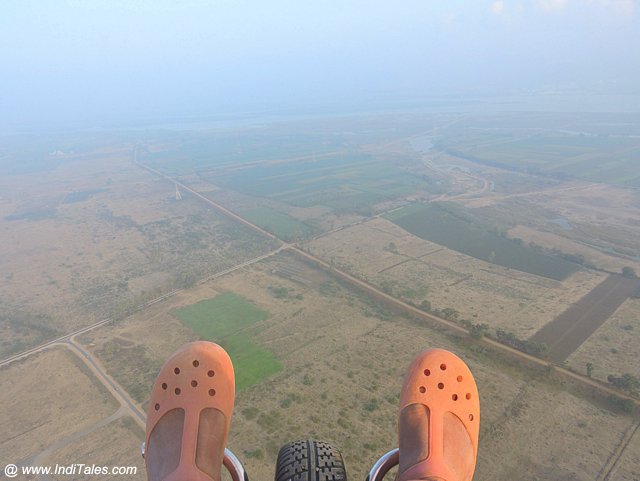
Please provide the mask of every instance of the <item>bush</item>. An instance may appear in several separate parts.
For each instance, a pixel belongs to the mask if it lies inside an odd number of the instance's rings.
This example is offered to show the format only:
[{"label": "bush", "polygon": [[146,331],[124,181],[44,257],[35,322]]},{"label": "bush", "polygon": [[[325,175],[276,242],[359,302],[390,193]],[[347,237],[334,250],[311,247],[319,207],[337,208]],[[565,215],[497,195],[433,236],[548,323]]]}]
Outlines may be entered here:
[{"label": "bush", "polygon": [[496,336],[499,341],[526,353],[540,357],[544,357],[548,352],[548,347],[546,343],[518,339],[514,334],[500,328],[496,330]]},{"label": "bush", "polygon": [[488,333],[489,329],[489,325],[485,323],[480,323],[478,324],[473,324],[470,328],[470,336],[474,339],[478,340],[481,339]]},{"label": "bush", "polygon": [[626,413],[632,413],[634,409],[634,404],[632,400],[626,399],[622,399],[616,396],[612,395],[607,398],[608,404],[612,409]]},{"label": "bush", "polygon": [[617,388],[628,392],[637,396],[640,392],[640,379],[628,373],[626,373],[621,376],[617,377],[613,375],[609,375],[607,378],[608,382]]},{"label": "bush", "polygon": [[365,411],[370,412],[372,412],[378,409],[379,405],[378,400],[376,399],[372,399],[365,403],[364,407]]}]

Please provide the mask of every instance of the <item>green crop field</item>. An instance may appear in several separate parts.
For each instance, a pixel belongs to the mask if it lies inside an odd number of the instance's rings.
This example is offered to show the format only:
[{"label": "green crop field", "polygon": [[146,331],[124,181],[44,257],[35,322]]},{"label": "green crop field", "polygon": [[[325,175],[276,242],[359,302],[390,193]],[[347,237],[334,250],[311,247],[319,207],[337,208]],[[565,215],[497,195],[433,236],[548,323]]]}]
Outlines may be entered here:
[{"label": "green crop field", "polygon": [[411,174],[393,164],[375,159],[363,154],[355,153],[347,153],[315,160],[311,159],[285,164],[256,166],[226,175],[220,175],[208,179],[218,184],[252,196],[265,197],[297,207],[326,206],[339,213],[358,213],[366,215],[371,214],[371,207],[377,203],[408,195],[420,188],[439,193],[441,188],[428,180]]},{"label": "green crop field", "polygon": [[232,293],[223,293],[211,299],[205,300],[192,305],[177,309],[173,312],[182,322],[193,330],[200,338],[216,342],[226,349],[234,364],[236,380],[236,387],[238,391],[259,383],[264,379],[278,372],[283,368],[281,364],[273,353],[255,343],[248,331],[255,323],[267,319],[269,314],[242,297]]},{"label": "green crop field", "polygon": [[142,151],[139,156],[142,161],[171,175],[187,175],[195,172],[241,165],[249,162],[279,160],[303,156],[310,156],[340,149],[343,145],[338,141],[328,141],[319,135],[286,136],[276,133],[260,132],[248,133],[240,131],[216,133],[198,133],[166,134],[166,147],[159,151]]},{"label": "green crop field", "polygon": [[581,268],[578,265],[556,257],[549,256],[534,250],[516,241],[503,237],[456,214],[439,205],[433,204],[415,204],[386,215],[388,219],[414,235],[476,258],[502,266],[561,281]]},{"label": "green crop field", "polygon": [[256,207],[258,208],[247,209],[242,212],[243,217],[271,233],[286,241],[293,241],[308,237],[315,231],[313,227],[286,214],[278,211],[269,207]]},{"label": "green crop field", "polygon": [[586,135],[564,134],[559,132],[549,133],[539,133],[531,132],[527,135],[520,134],[516,135],[472,132],[440,139],[438,146],[452,154],[482,163],[510,169],[560,177],[568,177],[591,181],[640,187],[640,173],[636,167],[640,162],[640,137],[618,137],[599,135]]}]

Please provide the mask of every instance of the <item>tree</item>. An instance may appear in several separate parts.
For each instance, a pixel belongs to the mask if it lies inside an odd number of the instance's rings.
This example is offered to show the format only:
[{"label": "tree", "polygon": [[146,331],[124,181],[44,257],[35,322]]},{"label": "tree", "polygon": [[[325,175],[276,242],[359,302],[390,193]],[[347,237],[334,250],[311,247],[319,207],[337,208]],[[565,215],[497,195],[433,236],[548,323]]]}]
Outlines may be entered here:
[{"label": "tree", "polygon": [[618,388],[626,391],[632,394],[638,394],[640,391],[640,379],[628,373],[626,373],[621,376],[617,377],[613,375],[609,375],[607,379],[609,383]]},{"label": "tree", "polygon": [[586,365],[586,369],[587,375],[590,379],[592,377],[593,369],[594,367],[592,363],[590,362],[589,361]]},{"label": "tree", "polygon": [[444,308],[441,312],[443,317],[448,320],[455,320],[457,319],[459,314],[457,310],[453,309],[454,308],[446,307],[448,308]]},{"label": "tree", "polygon": [[420,304],[420,309],[424,311],[429,312],[431,311],[431,305],[430,301],[426,300],[423,300]]},{"label": "tree", "polygon": [[478,323],[480,324],[475,324],[471,326],[470,331],[470,336],[474,339],[478,340],[484,337],[485,335],[489,330],[489,325],[485,323]]}]

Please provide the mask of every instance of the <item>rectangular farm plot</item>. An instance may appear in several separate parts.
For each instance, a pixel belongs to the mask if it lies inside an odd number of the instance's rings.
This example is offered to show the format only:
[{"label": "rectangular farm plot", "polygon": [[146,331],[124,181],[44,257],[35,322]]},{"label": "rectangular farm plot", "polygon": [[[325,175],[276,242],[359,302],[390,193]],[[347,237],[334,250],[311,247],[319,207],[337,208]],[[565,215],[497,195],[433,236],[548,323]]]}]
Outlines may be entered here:
[{"label": "rectangular farm plot", "polygon": [[470,257],[415,236],[384,218],[377,218],[363,224],[344,229],[313,241],[310,248],[313,253],[342,269],[362,278],[416,305],[428,300],[432,309],[453,309],[458,312],[458,319],[467,319],[475,323],[488,323],[492,329],[502,328],[522,338],[528,338],[595,287],[606,276],[597,272],[582,269],[561,282],[498,266]]},{"label": "rectangular farm plot", "polygon": [[288,241],[305,238],[313,233],[316,230],[311,226],[288,215],[269,207],[256,207],[242,212],[242,216],[246,219],[282,239]]},{"label": "rectangular farm plot", "polygon": [[331,157],[326,157],[279,164],[259,165],[224,175],[216,175],[212,182],[248,195],[264,197],[296,207],[326,206],[338,212],[353,213],[370,213],[372,205],[408,195],[419,189],[436,189],[435,185],[392,164],[361,154],[354,153]]},{"label": "rectangular farm plot", "polygon": [[593,366],[593,377],[605,381],[609,375],[620,376],[626,372],[640,378],[640,363],[638,363],[638,347],[640,343],[640,298],[631,298],[626,300],[606,322],[601,326],[576,350],[568,358],[569,365],[578,372],[586,373],[586,364],[590,362]]},{"label": "rectangular farm plot", "polygon": [[622,303],[640,288],[640,280],[625,277],[618,275],[611,275],[581,299],[570,307],[551,322],[546,325],[532,337],[533,341],[546,343],[549,347],[549,357],[556,362],[561,362],[565,360],[601,326],[618,308]]},{"label": "rectangular farm plot", "polygon": [[433,204],[415,204],[386,215],[388,219],[412,234],[448,248],[485,261],[505,267],[556,280],[563,280],[580,269],[578,265],[559,258],[546,255],[527,247],[516,241],[501,236],[469,221],[442,206]]},{"label": "rectangular farm plot", "polygon": [[192,305],[180,308],[174,311],[175,315],[202,338],[218,343],[226,350],[233,361],[236,375],[236,389],[241,390],[258,383],[264,379],[278,372],[282,369],[281,363],[271,351],[257,344],[248,331],[255,324],[268,318],[269,314],[244,298],[234,293],[223,293],[211,299],[205,300]]}]

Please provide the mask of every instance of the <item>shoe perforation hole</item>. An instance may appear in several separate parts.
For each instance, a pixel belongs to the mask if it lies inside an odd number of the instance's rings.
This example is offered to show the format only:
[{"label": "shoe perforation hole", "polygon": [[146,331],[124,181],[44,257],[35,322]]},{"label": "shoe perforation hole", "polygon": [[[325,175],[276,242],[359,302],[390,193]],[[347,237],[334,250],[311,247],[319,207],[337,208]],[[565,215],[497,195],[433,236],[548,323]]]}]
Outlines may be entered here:
[{"label": "shoe perforation hole", "polygon": [[175,390],[174,391],[176,395],[180,395],[181,393],[181,389],[179,388],[175,388]]},{"label": "shoe perforation hole", "polygon": [[424,371],[424,375],[426,376],[430,376],[431,372],[429,369],[425,369]]},{"label": "shoe perforation hole", "polygon": [[470,400],[472,396],[471,395],[470,393],[467,393],[465,397],[466,397],[467,400]]},{"label": "shoe perforation hole", "polygon": [[196,386],[197,388],[198,382],[196,380],[192,380],[191,382],[191,386],[195,388]]},{"label": "shoe perforation hole", "polygon": [[213,377],[215,374],[216,373],[212,370],[209,370],[207,373],[208,377]]},{"label": "shoe perforation hole", "polygon": [[446,370],[447,367],[446,364],[445,365],[444,363],[440,365],[440,368],[442,371]]},{"label": "shoe perforation hole", "polygon": [[444,390],[445,385],[444,387],[444,383],[440,382],[442,383],[438,383],[438,389],[442,390],[443,388]]},{"label": "shoe perforation hole", "polygon": [[161,386],[163,390],[167,390],[168,386],[167,383],[162,383],[162,386]]},{"label": "shoe perforation hole", "polygon": [[176,375],[180,374],[180,370],[177,366],[175,369],[174,367],[174,372]]},{"label": "shoe perforation hole", "polygon": [[462,382],[463,380],[463,378],[460,374],[458,377],[457,375],[457,380],[458,382]]},{"label": "shoe perforation hole", "polygon": [[160,404],[156,403],[154,407],[156,411],[159,411],[160,407]]},{"label": "shoe perforation hole", "polygon": [[211,388],[213,389],[209,389],[208,394],[211,396],[215,396],[216,393],[215,389]]},{"label": "shoe perforation hole", "polygon": [[459,400],[458,399],[458,395],[457,394],[453,394],[452,396],[452,400],[455,401]]},{"label": "shoe perforation hole", "polygon": [[419,389],[420,393],[424,394],[426,391],[426,387],[422,386],[421,385]]},{"label": "shoe perforation hole", "polygon": [[474,420],[474,418],[473,414],[469,414],[469,420],[472,421]]},{"label": "shoe perforation hole", "polygon": [[199,365],[199,361],[197,360],[193,360],[193,362],[192,363],[194,367],[198,367]]}]

